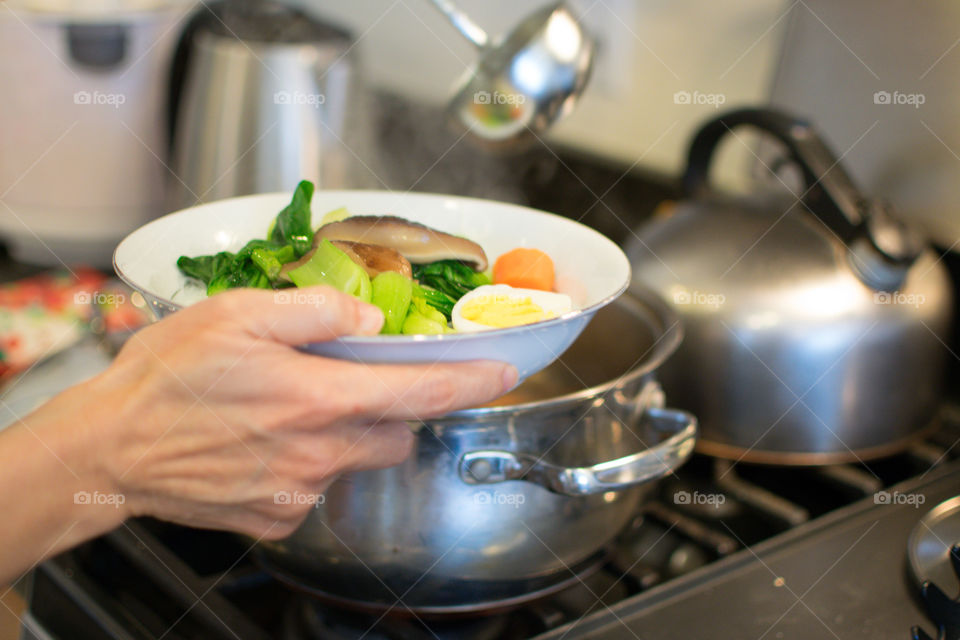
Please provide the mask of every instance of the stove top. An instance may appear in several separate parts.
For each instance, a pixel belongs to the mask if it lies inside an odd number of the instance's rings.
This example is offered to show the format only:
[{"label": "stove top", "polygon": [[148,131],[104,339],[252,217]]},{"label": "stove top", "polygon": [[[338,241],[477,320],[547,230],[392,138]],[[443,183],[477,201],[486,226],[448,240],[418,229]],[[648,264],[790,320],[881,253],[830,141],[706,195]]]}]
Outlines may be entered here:
[{"label": "stove top", "polygon": [[138,520],[41,565],[32,575],[24,638],[116,639],[120,640],[253,638],[405,640],[552,639],[647,637],[668,638],[908,638],[915,624],[936,635],[905,564],[907,536],[920,518],[934,505],[960,492],[960,463],[951,447],[960,437],[960,411],[946,406],[940,431],[900,455],[866,464],[811,468],[762,467],[697,457],[664,482],[610,549],[571,575],[569,588],[520,607],[477,615],[431,619],[352,612],[280,583],[254,561],[248,541],[226,533],[194,530],[151,520]]},{"label": "stove top", "polygon": [[909,533],[928,508],[960,492],[960,460],[943,464],[922,477],[892,487],[884,494],[851,504],[717,562],[704,571],[691,574],[616,605],[600,615],[552,631],[541,638],[549,639],[588,637],[592,639],[646,637],[652,632],[661,639],[704,637],[729,638],[837,638],[903,639],[911,637],[911,627],[918,624],[932,632],[934,625],[929,621],[912,578],[907,575],[905,553]]}]

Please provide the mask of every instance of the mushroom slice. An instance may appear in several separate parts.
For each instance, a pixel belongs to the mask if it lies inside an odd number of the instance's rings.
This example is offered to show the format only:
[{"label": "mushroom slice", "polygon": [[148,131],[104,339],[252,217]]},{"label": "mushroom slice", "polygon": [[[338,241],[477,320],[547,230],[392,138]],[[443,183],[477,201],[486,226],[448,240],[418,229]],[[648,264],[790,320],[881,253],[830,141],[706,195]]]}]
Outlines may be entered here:
[{"label": "mushroom slice", "polygon": [[[394,249],[387,247],[354,242],[337,240],[330,243],[342,251],[355,263],[362,267],[371,279],[383,271],[394,271],[412,279],[412,269],[409,261]],[[321,239],[315,239],[314,247],[296,261],[283,265],[280,274],[281,279],[289,280],[286,274],[291,270],[303,265],[311,259]]]},{"label": "mushroom slice", "polygon": [[488,266],[487,256],[480,245],[468,239],[443,232],[424,225],[395,216],[354,216],[321,226],[315,233],[315,242],[323,238],[389,247],[396,250],[412,263],[420,264],[449,259],[460,260],[478,271],[485,271]]},{"label": "mushroom slice", "polygon": [[397,250],[386,246],[339,240],[331,240],[332,244],[343,251],[356,263],[363,268],[372,279],[384,271],[394,271],[408,278],[412,278],[412,270],[410,262]]}]

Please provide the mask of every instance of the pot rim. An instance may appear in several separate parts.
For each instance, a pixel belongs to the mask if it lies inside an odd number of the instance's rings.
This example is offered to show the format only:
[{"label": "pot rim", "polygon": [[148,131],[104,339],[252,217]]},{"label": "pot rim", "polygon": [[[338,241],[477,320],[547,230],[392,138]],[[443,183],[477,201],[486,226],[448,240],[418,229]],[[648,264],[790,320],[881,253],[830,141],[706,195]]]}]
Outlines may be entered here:
[{"label": "pot rim", "polygon": [[[455,411],[441,418],[427,421],[430,424],[439,424],[486,419],[492,416],[515,415],[532,411],[553,409],[594,399],[621,388],[636,379],[647,375],[658,368],[676,351],[683,339],[684,331],[680,317],[655,291],[644,287],[634,286],[611,304],[627,304],[636,311],[637,321],[646,324],[654,336],[654,342],[632,368],[609,381],[574,392],[548,399],[517,404],[474,408]],[[656,326],[652,319],[661,326]]]}]

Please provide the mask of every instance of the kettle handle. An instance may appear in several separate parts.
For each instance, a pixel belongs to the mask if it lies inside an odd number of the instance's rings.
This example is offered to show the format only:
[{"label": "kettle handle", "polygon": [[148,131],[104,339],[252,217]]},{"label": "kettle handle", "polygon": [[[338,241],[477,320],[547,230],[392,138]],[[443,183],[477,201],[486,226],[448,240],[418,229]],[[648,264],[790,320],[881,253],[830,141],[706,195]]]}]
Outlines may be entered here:
[{"label": "kettle handle", "polygon": [[723,115],[707,123],[695,135],[688,152],[688,163],[683,179],[684,192],[691,197],[701,196],[709,191],[708,173],[712,156],[720,141],[736,127],[749,125],[773,136],[785,145],[791,158],[802,171],[806,187],[801,197],[809,212],[815,216],[846,245],[851,248],[860,239],[867,240],[872,250],[893,267],[902,267],[903,273],[925,248],[922,240],[892,216],[887,204],[865,198],[841,165],[838,157],[832,152],[809,122],[776,110],[761,108],[743,108]]}]

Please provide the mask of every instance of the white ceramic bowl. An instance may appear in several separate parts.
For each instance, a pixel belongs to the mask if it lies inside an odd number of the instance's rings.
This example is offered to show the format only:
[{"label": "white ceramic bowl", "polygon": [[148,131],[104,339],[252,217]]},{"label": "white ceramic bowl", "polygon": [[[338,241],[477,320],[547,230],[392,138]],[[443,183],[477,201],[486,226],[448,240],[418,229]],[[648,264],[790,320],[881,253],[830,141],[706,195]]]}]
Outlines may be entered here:
[{"label": "white ceramic bowl", "polygon": [[[484,248],[492,263],[500,254],[519,246],[540,248],[554,259],[557,279],[556,290],[571,296],[575,310],[557,318],[530,325],[472,333],[419,336],[344,337],[335,341],[307,344],[303,349],[320,355],[367,362],[400,363],[493,359],[514,363],[522,379],[544,368],[567,349],[599,309],[617,298],[629,285],[630,271],[627,258],[617,245],[596,231],[567,218],[516,205],[478,199],[430,194],[369,191],[317,191],[311,202],[315,227],[326,212],[344,206],[354,215],[396,215],[474,240]],[[177,258],[240,249],[250,238],[264,238],[269,224],[290,199],[289,192],[226,199],[172,213],[148,223],[125,238],[114,252],[114,266],[118,276],[145,296],[159,318],[205,297],[203,288],[192,284],[176,267]]]}]

